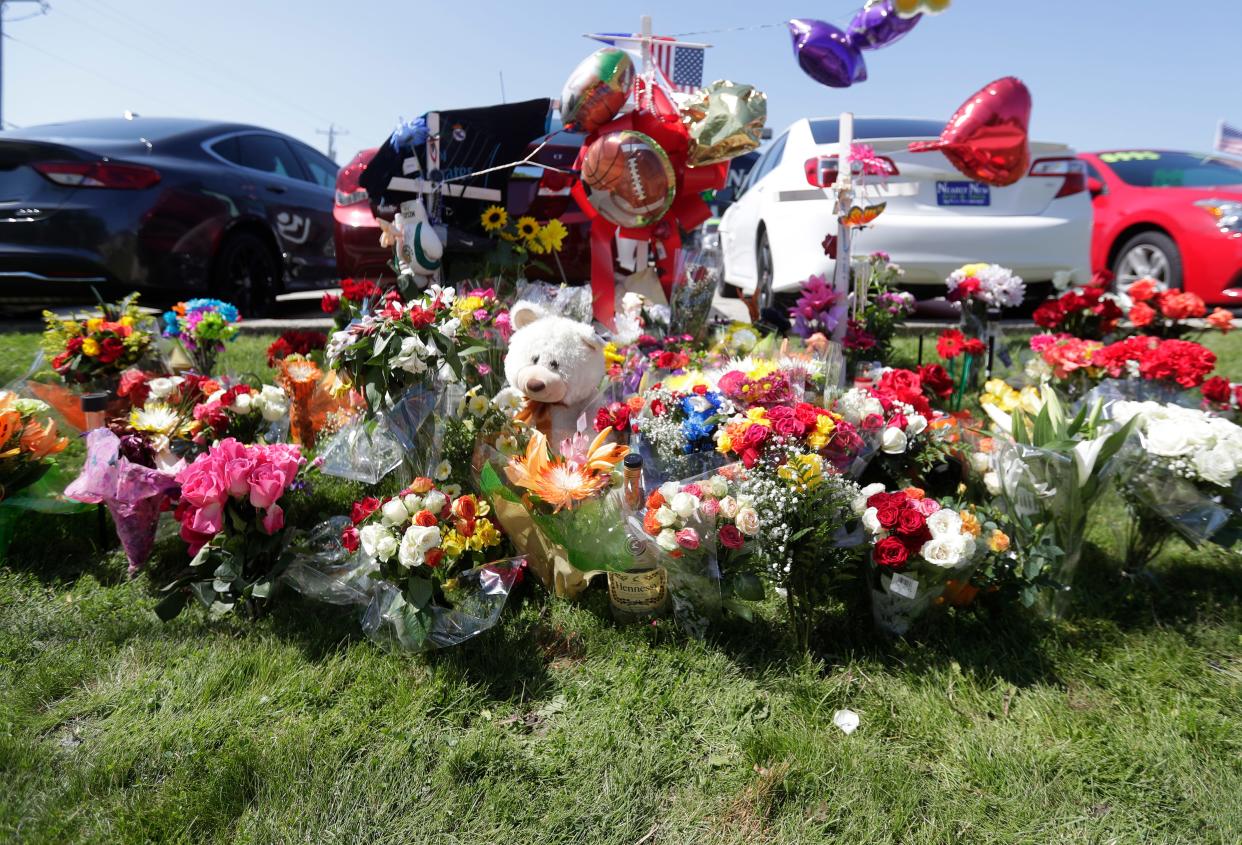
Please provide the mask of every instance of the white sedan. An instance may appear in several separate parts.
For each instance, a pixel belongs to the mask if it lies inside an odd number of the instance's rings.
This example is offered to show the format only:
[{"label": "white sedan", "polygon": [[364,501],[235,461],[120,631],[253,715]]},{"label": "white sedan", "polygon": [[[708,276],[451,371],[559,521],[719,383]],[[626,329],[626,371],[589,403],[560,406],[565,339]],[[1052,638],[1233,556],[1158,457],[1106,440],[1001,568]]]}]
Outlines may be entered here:
[{"label": "white sedan", "polygon": [[[950,272],[967,263],[986,262],[1007,266],[1029,283],[1050,282],[1057,273],[1070,272],[1083,279],[1089,278],[1092,211],[1085,170],[1071,149],[1063,144],[1031,143],[1032,161],[1028,175],[1011,186],[999,188],[968,180],[939,152],[910,153],[908,142],[938,138],[944,122],[899,118],[855,118],[855,143],[871,145],[877,156],[886,160],[887,180],[868,176],[864,205],[885,202],[888,207],[869,228],[854,231],[853,255],[884,251],[905,270],[904,285],[942,285]],[[832,274],[835,261],[824,253],[823,240],[837,231],[834,194],[808,183],[807,160],[839,154],[838,119],[819,118],[798,120],[771,143],[749,173],[737,197],[724,214],[719,228],[726,282],[755,297],[761,307],[771,304],[773,293],[797,290],[811,274]]]}]

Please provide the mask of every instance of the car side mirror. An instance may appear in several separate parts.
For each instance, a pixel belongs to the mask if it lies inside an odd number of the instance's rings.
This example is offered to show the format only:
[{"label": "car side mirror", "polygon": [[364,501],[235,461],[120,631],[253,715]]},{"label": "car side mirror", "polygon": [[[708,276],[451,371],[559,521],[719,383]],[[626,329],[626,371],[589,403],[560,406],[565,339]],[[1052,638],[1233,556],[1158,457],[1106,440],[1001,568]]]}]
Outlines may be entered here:
[{"label": "car side mirror", "polygon": [[1106,186],[1100,179],[1093,177],[1088,177],[1087,182],[1087,186],[1090,193],[1093,198],[1106,193]]}]

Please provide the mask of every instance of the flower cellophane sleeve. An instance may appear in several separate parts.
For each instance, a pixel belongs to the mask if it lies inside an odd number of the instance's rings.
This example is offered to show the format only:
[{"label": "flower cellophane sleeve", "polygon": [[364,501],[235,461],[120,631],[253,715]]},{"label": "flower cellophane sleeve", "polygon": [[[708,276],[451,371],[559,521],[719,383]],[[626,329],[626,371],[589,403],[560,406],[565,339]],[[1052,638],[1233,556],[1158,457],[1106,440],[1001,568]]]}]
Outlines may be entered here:
[{"label": "flower cellophane sleeve", "polygon": [[419,608],[408,602],[399,586],[377,577],[378,566],[361,551],[351,553],[340,543],[341,532],[351,524],[347,517],[334,517],[310,533],[299,545],[298,551],[282,576],[286,583],[310,599],[341,606],[359,607],[360,622],[364,635],[388,651],[421,652],[458,645],[496,626],[510,593],[523,577],[525,565],[523,557],[491,562],[459,574],[445,583],[438,598]]},{"label": "flower cellophane sleeve", "polygon": [[65,490],[66,497],[85,503],[105,505],[112,516],[118,536],[128,558],[130,575],[136,574],[148,561],[153,547],[161,511],[166,499],[180,489],[175,479],[157,470],[133,463],[121,455],[119,438],[107,428],[91,430],[87,436],[87,459],[80,474]]}]

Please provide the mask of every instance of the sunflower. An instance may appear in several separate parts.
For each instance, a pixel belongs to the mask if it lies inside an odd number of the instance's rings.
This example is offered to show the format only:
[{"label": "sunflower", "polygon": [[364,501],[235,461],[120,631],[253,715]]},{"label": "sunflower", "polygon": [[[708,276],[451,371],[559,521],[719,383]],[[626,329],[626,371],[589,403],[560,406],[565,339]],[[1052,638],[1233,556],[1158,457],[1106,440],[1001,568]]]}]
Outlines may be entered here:
[{"label": "sunflower", "polygon": [[538,237],[540,231],[540,227],[538,223],[533,217],[527,216],[523,216],[518,218],[516,225],[517,234],[519,238],[528,242]]},{"label": "sunflower", "polygon": [[558,252],[562,250],[564,238],[568,235],[568,230],[560,220],[554,218],[541,228],[538,234],[540,243],[546,252]]},{"label": "sunflower", "polygon": [[503,207],[493,205],[486,209],[481,218],[482,224],[485,231],[490,232],[497,232],[504,228],[508,222],[508,213]]}]

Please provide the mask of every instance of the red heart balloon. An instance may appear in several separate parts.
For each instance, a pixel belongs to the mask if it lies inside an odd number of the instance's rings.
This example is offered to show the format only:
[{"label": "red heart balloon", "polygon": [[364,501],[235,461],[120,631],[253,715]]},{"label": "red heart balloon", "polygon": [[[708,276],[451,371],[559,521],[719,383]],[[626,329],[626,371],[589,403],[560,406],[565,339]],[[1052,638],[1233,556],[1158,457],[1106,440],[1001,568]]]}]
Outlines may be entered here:
[{"label": "red heart balloon", "polygon": [[913,152],[941,151],[954,167],[969,178],[998,187],[1011,185],[1026,175],[1030,164],[1029,127],[1032,100],[1028,88],[1016,77],[1005,77],[989,84],[969,98],[951,118],[937,141],[911,142],[908,149]]}]

